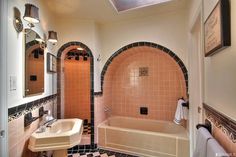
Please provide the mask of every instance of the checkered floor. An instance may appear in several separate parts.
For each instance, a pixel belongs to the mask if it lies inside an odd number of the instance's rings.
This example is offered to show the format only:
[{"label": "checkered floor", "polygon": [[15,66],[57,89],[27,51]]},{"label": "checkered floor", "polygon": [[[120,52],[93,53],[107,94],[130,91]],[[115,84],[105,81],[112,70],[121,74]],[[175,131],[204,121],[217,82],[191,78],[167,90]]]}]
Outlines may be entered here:
[{"label": "checkered floor", "polygon": [[107,150],[99,149],[98,151],[89,153],[85,153],[79,154],[79,153],[68,155],[68,157],[137,157],[139,156],[135,156],[122,153],[115,152]]},{"label": "checkered floor", "polygon": [[86,135],[91,134],[91,123],[88,122],[88,120],[84,120],[83,127],[83,135]]}]

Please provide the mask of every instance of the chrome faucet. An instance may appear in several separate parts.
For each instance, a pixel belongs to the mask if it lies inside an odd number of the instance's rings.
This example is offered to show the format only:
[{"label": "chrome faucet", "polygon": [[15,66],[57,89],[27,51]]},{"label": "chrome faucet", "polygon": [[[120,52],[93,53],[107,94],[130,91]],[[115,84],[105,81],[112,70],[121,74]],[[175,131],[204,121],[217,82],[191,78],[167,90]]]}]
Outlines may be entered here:
[{"label": "chrome faucet", "polygon": [[46,131],[46,127],[51,127],[53,123],[57,121],[57,119],[53,118],[52,114],[51,116],[51,111],[49,110],[48,109],[47,114],[44,119],[41,123],[37,132],[37,133],[41,133]]},{"label": "chrome faucet", "polygon": [[104,107],[104,112],[109,112],[110,110],[111,109],[107,106]]},{"label": "chrome faucet", "polygon": [[43,125],[47,127],[51,127],[53,123],[57,121],[57,119],[53,118],[53,119],[46,121]]},{"label": "chrome faucet", "polygon": [[110,107],[106,106],[104,108],[104,112],[109,115],[108,116],[109,118],[111,115],[111,111]]},{"label": "chrome faucet", "polygon": [[48,112],[45,118],[45,120],[43,124],[44,126],[48,127],[52,125],[57,119],[55,119],[52,115],[50,110],[48,110]]}]

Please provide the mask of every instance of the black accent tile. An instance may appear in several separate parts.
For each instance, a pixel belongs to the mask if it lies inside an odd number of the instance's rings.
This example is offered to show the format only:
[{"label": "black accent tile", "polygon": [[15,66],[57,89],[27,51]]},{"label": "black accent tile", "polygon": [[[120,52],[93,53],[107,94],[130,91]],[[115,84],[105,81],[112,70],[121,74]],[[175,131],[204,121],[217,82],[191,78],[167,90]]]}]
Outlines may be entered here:
[{"label": "black accent tile", "polygon": [[13,115],[17,113],[17,107],[13,107],[8,109],[8,113],[9,117],[11,115]]},{"label": "black accent tile", "polygon": [[134,43],[133,42],[133,47],[138,47],[139,43],[138,45],[138,42]]}]

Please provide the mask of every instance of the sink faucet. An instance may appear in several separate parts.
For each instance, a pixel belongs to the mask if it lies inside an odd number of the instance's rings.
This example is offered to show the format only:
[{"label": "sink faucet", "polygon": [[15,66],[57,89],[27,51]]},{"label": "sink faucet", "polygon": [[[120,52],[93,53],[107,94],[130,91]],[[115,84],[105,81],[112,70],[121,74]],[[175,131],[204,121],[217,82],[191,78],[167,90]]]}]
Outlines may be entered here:
[{"label": "sink faucet", "polygon": [[46,127],[51,127],[52,124],[58,120],[52,117],[54,116],[51,115],[51,111],[49,110],[48,109],[47,114],[44,119],[41,123],[37,132],[37,133],[41,133],[46,131]]},{"label": "sink faucet", "polygon": [[45,120],[43,124],[44,126],[49,127],[58,119],[55,119],[52,115],[50,110],[48,110],[48,112],[45,118]]},{"label": "sink faucet", "polygon": [[51,127],[53,123],[57,121],[57,119],[53,118],[53,119],[46,121],[43,125],[47,127]]}]

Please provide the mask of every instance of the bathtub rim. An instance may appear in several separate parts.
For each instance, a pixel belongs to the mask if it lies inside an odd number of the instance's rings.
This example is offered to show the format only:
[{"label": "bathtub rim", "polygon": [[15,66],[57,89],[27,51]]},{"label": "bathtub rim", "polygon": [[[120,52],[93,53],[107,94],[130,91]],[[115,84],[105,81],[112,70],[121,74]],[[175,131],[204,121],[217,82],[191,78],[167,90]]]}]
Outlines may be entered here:
[{"label": "bathtub rim", "polygon": [[166,133],[150,131],[142,130],[132,129],[128,128],[124,128],[112,126],[107,125],[107,123],[109,119],[110,118],[114,118],[116,117],[120,118],[133,119],[138,119],[151,121],[156,122],[169,123],[173,124],[177,126],[178,125],[173,122],[169,121],[160,120],[146,119],[130,117],[120,116],[112,116],[105,120],[97,126],[97,128],[101,128],[108,129],[124,131],[131,131],[136,133],[140,133],[142,132],[146,134],[153,135],[159,135],[165,137],[180,139],[185,140],[189,140],[189,134],[187,130],[187,129],[182,126],[180,126],[178,127],[182,127],[184,128],[184,132],[181,133],[183,134],[176,134]]}]

